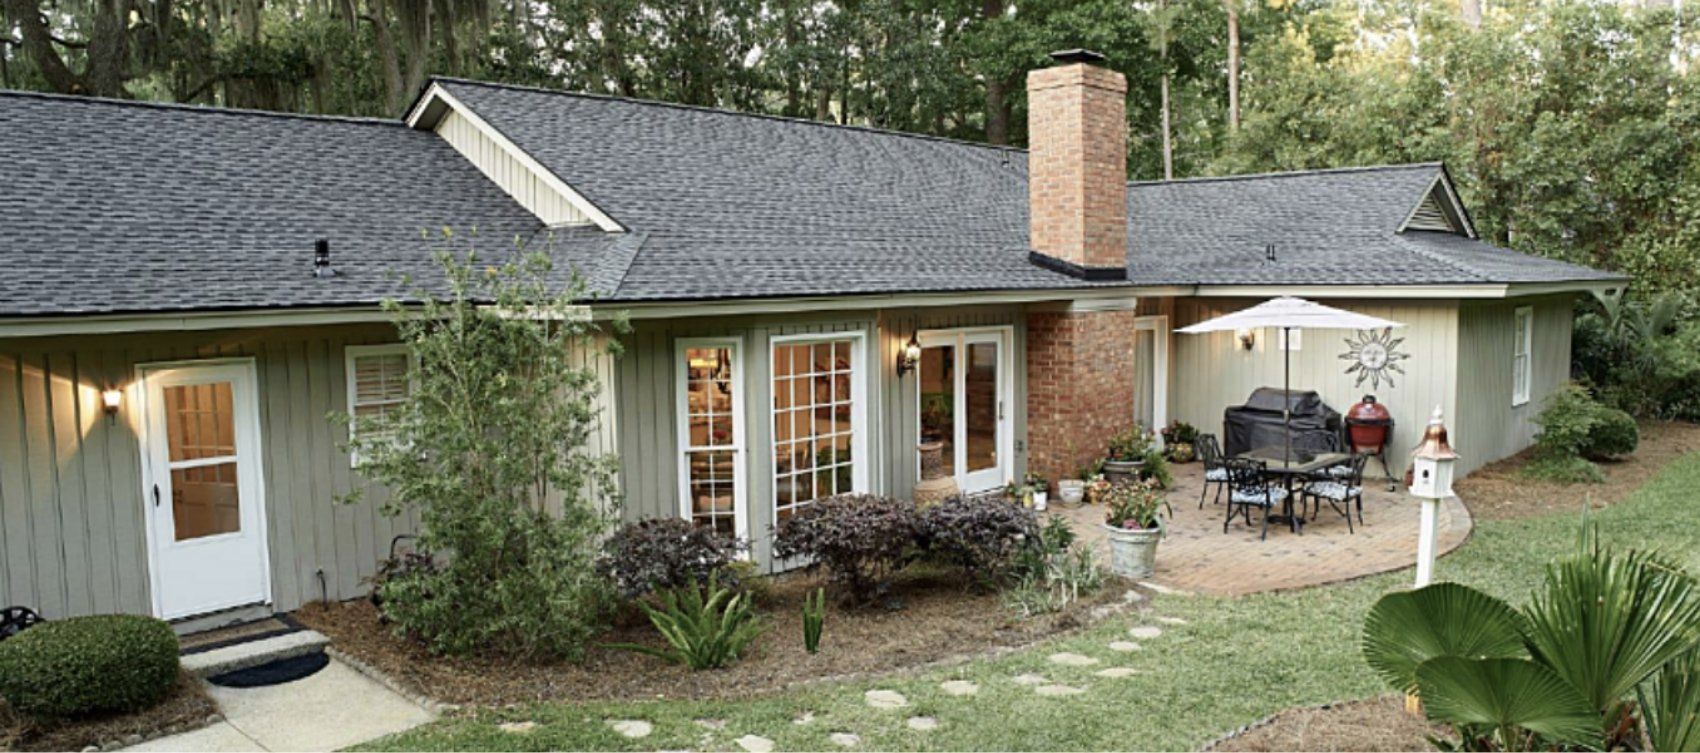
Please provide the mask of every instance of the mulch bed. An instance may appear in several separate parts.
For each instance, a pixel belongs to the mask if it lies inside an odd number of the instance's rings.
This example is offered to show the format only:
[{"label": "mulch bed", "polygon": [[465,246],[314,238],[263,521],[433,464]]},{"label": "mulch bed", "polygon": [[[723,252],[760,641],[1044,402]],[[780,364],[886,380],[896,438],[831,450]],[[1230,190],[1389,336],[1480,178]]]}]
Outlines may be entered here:
[{"label": "mulch bed", "polygon": [[1279,712],[1266,723],[1252,728],[1209,747],[1210,751],[1424,751],[1432,749],[1428,741],[1429,736],[1447,736],[1448,728],[1405,713],[1403,696],[1387,695],[1375,698]]},{"label": "mulch bed", "polygon": [[[616,700],[743,697],[809,681],[890,671],[1032,642],[1085,624],[1095,606],[1120,602],[1129,585],[1112,578],[1103,589],[1060,613],[1025,620],[1003,605],[1001,594],[965,591],[957,574],[915,567],[900,575],[892,591],[902,608],[842,609],[829,601],[820,652],[812,655],[803,649],[801,607],[804,595],[823,584],[819,575],[791,574],[775,577],[756,601],[766,628],[745,657],[726,669],[696,672],[635,652],[592,647],[581,663],[534,664],[489,657],[449,658],[431,656],[416,642],[399,637],[378,622],[377,610],[365,600],[309,605],[294,614],[301,623],[330,637],[333,646],[421,695],[443,703],[489,705],[547,700]],[[646,620],[637,615],[592,640],[592,645],[627,643],[660,646],[662,640]]]},{"label": "mulch bed", "polygon": [[131,713],[64,721],[34,722],[16,714],[0,701],[0,750],[41,751],[78,751],[93,746],[109,749],[137,743],[163,735],[200,728],[219,713],[218,705],[207,695],[201,681],[184,672],[165,699],[151,708]]},{"label": "mulch bed", "polygon": [[1457,493],[1469,505],[1472,516],[1478,520],[1504,520],[1576,512],[1579,499],[1586,499],[1596,509],[1619,503],[1668,464],[1682,456],[1700,451],[1700,423],[1648,421],[1640,424],[1641,440],[1636,452],[1624,460],[1599,464],[1608,479],[1602,484],[1567,485],[1524,478],[1519,471],[1532,457],[1532,449],[1476,470],[1455,485]]}]

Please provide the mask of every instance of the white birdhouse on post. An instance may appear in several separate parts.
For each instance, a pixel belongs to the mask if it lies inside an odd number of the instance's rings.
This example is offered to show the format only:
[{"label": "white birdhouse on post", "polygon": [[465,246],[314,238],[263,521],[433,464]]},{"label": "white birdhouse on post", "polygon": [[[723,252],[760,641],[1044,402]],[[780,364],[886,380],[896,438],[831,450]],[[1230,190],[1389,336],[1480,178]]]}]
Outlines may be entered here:
[{"label": "white birdhouse on post", "polygon": [[1459,457],[1449,444],[1447,430],[1444,426],[1441,407],[1436,406],[1419,446],[1412,452],[1410,493],[1420,499],[1421,509],[1417,562],[1416,586],[1420,588],[1431,582],[1436,553],[1438,530],[1438,513],[1440,501],[1452,495],[1452,482],[1455,462]]}]

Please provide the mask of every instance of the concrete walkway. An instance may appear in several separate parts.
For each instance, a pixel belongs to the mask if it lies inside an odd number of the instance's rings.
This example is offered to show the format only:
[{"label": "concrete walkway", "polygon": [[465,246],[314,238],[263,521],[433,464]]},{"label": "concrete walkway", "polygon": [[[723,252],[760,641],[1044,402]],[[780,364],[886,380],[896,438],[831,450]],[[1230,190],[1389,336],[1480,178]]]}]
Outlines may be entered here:
[{"label": "concrete walkway", "polygon": [[[1400,490],[1388,492],[1384,483],[1369,482],[1364,497],[1364,523],[1349,533],[1345,519],[1324,504],[1315,521],[1305,526],[1303,535],[1294,534],[1284,525],[1271,525],[1267,540],[1259,540],[1261,512],[1254,512],[1249,527],[1237,517],[1226,534],[1222,530],[1226,507],[1206,499],[1202,509],[1198,508],[1203,483],[1201,463],[1172,465],[1175,482],[1166,495],[1175,510],[1169,524],[1168,535],[1158,547],[1156,583],[1188,591],[1229,596],[1314,586],[1414,566],[1418,533],[1419,501]],[[1468,508],[1455,496],[1440,505],[1438,554],[1448,553],[1467,540],[1473,524]],[[1054,514],[1067,518],[1086,545],[1097,547],[1104,563],[1110,556],[1102,527],[1104,508],[1099,504],[1069,510],[1053,506]]]},{"label": "concrete walkway", "polygon": [[126,750],[146,751],[332,751],[405,730],[432,720],[433,716],[419,706],[333,659],[323,670],[302,680],[268,687],[244,689],[209,686],[209,692],[221,709],[225,720],[202,729],[154,740]]}]

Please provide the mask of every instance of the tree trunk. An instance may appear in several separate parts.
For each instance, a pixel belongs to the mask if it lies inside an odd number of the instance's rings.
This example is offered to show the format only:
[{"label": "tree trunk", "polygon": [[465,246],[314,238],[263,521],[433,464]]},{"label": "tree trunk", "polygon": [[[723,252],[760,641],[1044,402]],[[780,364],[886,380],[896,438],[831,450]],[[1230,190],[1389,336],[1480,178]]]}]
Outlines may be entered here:
[{"label": "tree trunk", "polygon": [[[1006,145],[1009,139],[1009,123],[1011,115],[1011,104],[1008,100],[1010,85],[1009,77],[992,74],[986,74],[986,138],[991,144]],[[989,22],[1001,18],[1007,9],[1004,0],[983,0],[981,8],[981,18]]]},{"label": "tree trunk", "polygon": [[1162,156],[1164,180],[1173,180],[1173,148],[1171,130],[1170,74],[1165,70],[1161,79],[1161,118],[1162,140]]},{"label": "tree trunk", "polygon": [[20,28],[22,52],[33,62],[48,86],[57,93],[68,94],[84,93],[82,83],[77,75],[70,70],[54,45],[51,31],[38,5],[38,0],[3,0],[8,19]]},{"label": "tree trunk", "polygon": [[377,51],[384,82],[388,111],[392,113],[398,112],[403,105],[404,91],[398,51],[389,30],[389,22],[387,10],[382,0],[368,0],[371,13],[363,18],[371,23],[374,29],[374,45]]},{"label": "tree trunk", "polygon": [[1228,81],[1228,123],[1230,132],[1237,131],[1240,125],[1240,39],[1239,16],[1236,4],[1239,0],[1225,0],[1227,11],[1228,48],[1227,53]]}]

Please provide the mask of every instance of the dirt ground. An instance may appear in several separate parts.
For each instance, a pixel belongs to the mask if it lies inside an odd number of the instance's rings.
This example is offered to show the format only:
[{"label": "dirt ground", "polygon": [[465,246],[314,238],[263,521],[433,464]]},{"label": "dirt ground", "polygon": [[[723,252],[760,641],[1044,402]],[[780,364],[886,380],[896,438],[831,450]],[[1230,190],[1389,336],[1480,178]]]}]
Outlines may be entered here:
[{"label": "dirt ground", "polygon": [[1456,484],[1456,492],[1467,504],[1476,520],[1504,520],[1575,511],[1584,500],[1597,509],[1618,503],[1670,462],[1683,455],[1700,451],[1700,424],[1677,422],[1647,421],[1640,424],[1641,440],[1636,452],[1624,460],[1599,464],[1607,478],[1606,483],[1570,485],[1526,479],[1518,473],[1530,457],[1530,450],[1477,470]]},{"label": "dirt ground", "polygon": [[201,727],[209,717],[219,713],[216,703],[208,696],[199,680],[185,673],[161,703],[139,712],[86,719],[51,722],[32,722],[13,713],[4,703],[0,703],[0,750],[39,751],[79,751],[91,746],[108,746],[141,737],[152,738],[158,733],[184,731]]},{"label": "dirt ground", "polygon": [[1387,695],[1371,699],[1335,704],[1325,708],[1296,709],[1280,713],[1272,722],[1225,741],[1209,750],[1258,752],[1277,751],[1426,751],[1432,749],[1427,741],[1428,735],[1443,736],[1448,732],[1444,726],[1431,724],[1404,711],[1403,696]]},{"label": "dirt ground", "polygon": [[[757,603],[766,628],[745,657],[726,669],[695,672],[639,653],[593,647],[581,664],[536,665],[490,658],[434,658],[415,642],[400,638],[378,623],[377,611],[366,600],[310,605],[294,614],[302,623],[327,635],[334,646],[428,697],[447,703],[490,705],[552,699],[568,700],[743,697],[806,681],[895,670],[1000,647],[1024,644],[1083,625],[1095,605],[1119,602],[1129,585],[1112,577],[1100,591],[1061,613],[1024,620],[1003,605],[1000,594],[965,591],[953,572],[921,572],[901,575],[893,588],[901,609],[874,608],[850,611],[829,603],[819,654],[810,655],[803,648],[801,610],[804,595],[822,584],[818,576],[803,574],[778,576]],[[625,642],[661,646],[661,638],[641,616],[612,629],[592,641],[593,646]]]}]

